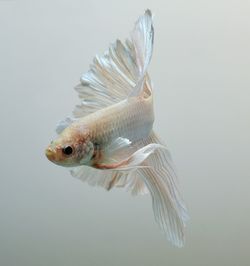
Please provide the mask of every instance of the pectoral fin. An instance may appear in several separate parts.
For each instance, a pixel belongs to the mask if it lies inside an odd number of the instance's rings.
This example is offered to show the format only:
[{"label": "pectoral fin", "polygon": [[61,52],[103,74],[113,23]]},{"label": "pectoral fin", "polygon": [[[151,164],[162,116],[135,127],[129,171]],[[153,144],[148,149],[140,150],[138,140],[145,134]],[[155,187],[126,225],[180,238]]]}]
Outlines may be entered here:
[{"label": "pectoral fin", "polygon": [[[112,163],[105,163],[103,162],[97,163],[93,166],[99,169],[112,169],[124,171],[125,170],[130,170],[140,168],[145,168],[149,167],[141,164],[153,153],[158,149],[166,149],[163,145],[155,143],[152,143],[139,149],[133,153],[129,156],[124,158],[119,161],[116,161]],[[115,161],[110,158],[106,158],[111,161]],[[125,149],[124,154],[126,154],[126,150]]]}]

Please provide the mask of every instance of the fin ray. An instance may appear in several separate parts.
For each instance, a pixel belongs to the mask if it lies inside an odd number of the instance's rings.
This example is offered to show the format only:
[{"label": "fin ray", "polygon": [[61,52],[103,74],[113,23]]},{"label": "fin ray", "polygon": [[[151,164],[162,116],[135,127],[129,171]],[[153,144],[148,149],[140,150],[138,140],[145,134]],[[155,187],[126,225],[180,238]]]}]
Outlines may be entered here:
[{"label": "fin ray", "polygon": [[[187,221],[189,219],[186,207],[180,193],[177,177],[174,168],[169,152],[165,149],[157,149],[144,163],[151,166],[150,168],[142,168],[138,170],[140,173],[152,197],[152,205],[156,222],[165,233],[168,239],[175,245],[179,247],[183,246],[184,242],[184,228]],[[142,144],[155,143],[162,143],[162,141],[158,138],[154,132],[152,132],[148,139],[144,140]]]},{"label": "fin ray", "polygon": [[140,17],[137,21],[135,25],[135,27],[131,34],[132,43],[133,43],[136,55],[135,57],[139,72],[136,86],[132,92],[130,96],[135,96],[139,95],[142,91],[144,86],[145,78],[148,66],[151,60],[153,50],[154,34],[154,30],[152,20],[152,14],[150,10],[146,10],[144,16]]},{"label": "fin ray", "polygon": [[82,181],[87,183],[91,186],[99,186],[109,190],[113,188],[124,188],[134,196],[139,195],[143,195],[148,193],[148,190],[141,178],[139,174],[136,170],[131,172],[125,171],[105,170],[101,170],[94,168],[86,166],[73,167],[70,172],[72,176]]},{"label": "fin ray", "polygon": [[119,40],[110,45],[109,49],[105,52],[103,56],[96,56],[93,61],[88,72],[82,75],[80,82],[75,88],[82,102],[74,108],[73,114],[76,118],[81,117],[126,99],[130,96],[137,96],[142,89],[144,77],[146,74],[146,70],[151,58],[153,45],[153,34],[152,17],[151,13],[148,9],[143,16],[139,17],[131,34],[131,38],[126,40],[124,44]]}]

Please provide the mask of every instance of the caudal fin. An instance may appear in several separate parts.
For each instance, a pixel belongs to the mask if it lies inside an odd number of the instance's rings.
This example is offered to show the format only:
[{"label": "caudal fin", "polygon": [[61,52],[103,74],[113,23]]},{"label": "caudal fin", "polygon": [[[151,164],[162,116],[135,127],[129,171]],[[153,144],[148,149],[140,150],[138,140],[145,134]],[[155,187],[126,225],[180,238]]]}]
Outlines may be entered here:
[{"label": "caudal fin", "polygon": [[[166,149],[158,149],[143,162],[150,168],[142,168],[138,170],[142,179],[145,183],[152,197],[152,205],[156,221],[160,227],[165,233],[168,239],[175,245],[179,247],[183,246],[184,242],[184,228],[189,217],[185,204],[179,190],[176,173],[169,153]],[[147,146],[150,143],[156,143],[163,144],[154,132],[142,143]]]}]

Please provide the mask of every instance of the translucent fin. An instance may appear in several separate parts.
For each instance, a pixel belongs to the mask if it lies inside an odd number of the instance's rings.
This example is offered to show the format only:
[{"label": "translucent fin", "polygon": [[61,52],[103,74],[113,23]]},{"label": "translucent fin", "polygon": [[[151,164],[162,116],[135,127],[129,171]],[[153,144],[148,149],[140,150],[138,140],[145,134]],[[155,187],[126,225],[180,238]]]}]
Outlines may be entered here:
[{"label": "translucent fin", "polygon": [[119,178],[117,178],[113,184],[114,186],[112,187],[123,187],[134,196],[140,195],[144,195],[149,193],[149,192],[138,171],[137,172],[137,169],[128,172],[127,171],[125,175],[124,172],[120,171],[113,171],[116,172]]},{"label": "translucent fin", "polygon": [[131,192],[131,193],[133,196],[142,195],[148,194],[149,192],[143,180],[140,175],[139,170],[136,169],[135,171],[131,171],[128,177],[128,181],[129,181],[126,185],[127,191]]},{"label": "translucent fin", "polygon": [[[137,170],[144,181],[151,195],[153,209],[156,221],[160,227],[165,233],[168,239],[175,245],[179,247],[183,246],[184,242],[184,229],[186,222],[188,219],[188,213],[178,187],[177,178],[169,152],[165,149],[156,149],[154,153],[143,162],[151,168],[142,168]],[[139,145],[145,145],[149,143],[162,143],[156,135],[153,132],[147,139],[142,141]]]},{"label": "translucent fin", "polygon": [[141,89],[144,76],[152,54],[153,40],[153,30],[151,13],[148,9],[144,15],[139,18],[131,35],[131,40],[127,39],[124,44],[119,40],[112,44],[103,56],[96,56],[93,61],[88,72],[82,75],[80,81],[81,83],[75,87],[81,100],[81,104],[77,105],[73,113],[75,117],[81,117],[126,99],[131,94],[135,95],[139,92],[137,88]]},{"label": "translucent fin", "polygon": [[[126,164],[124,164],[120,167],[117,168],[117,170],[125,170],[138,168],[143,167],[145,166],[141,164],[146,160],[146,159],[158,149],[165,149],[165,147],[163,145],[154,143],[151,143],[141,148],[135,152],[127,159],[126,160]],[[146,164],[145,167],[148,167]]]},{"label": "translucent fin", "polygon": [[132,91],[131,96],[135,96],[139,95],[142,91],[146,73],[149,64],[151,59],[153,50],[154,32],[153,24],[152,19],[152,14],[150,10],[146,10],[145,14],[138,19],[135,25],[135,27],[131,35],[132,42],[135,50],[135,54],[136,62],[139,71],[138,75],[137,84],[134,90]]},{"label": "translucent fin", "polygon": [[56,133],[59,134],[66,128],[74,122],[77,120],[69,117],[67,117],[63,120],[59,121],[59,122],[56,127]]},{"label": "translucent fin", "polygon": [[85,166],[76,167],[71,171],[72,175],[92,185],[102,186],[108,190],[115,187],[124,187],[134,195],[143,194],[150,192],[152,199],[152,205],[156,222],[164,232],[169,240],[175,245],[179,247],[183,246],[184,242],[184,228],[188,219],[189,219],[187,209],[180,193],[176,175],[171,157],[168,151],[156,135],[152,132],[148,138],[139,141],[133,144],[138,150],[134,152],[126,159],[124,159],[125,164],[115,165],[116,168],[108,169],[97,169]]},{"label": "translucent fin", "polygon": [[127,172],[125,171],[101,170],[94,168],[86,166],[81,166],[72,168],[71,172],[72,176],[82,181],[87,183],[92,186],[99,186],[103,187],[107,190],[114,188],[124,188],[133,195],[143,195],[148,193],[148,190],[141,178],[138,172],[134,171]]},{"label": "translucent fin", "polygon": [[[132,154],[130,156],[126,157],[124,155],[127,150],[126,148],[122,149],[121,148],[122,155],[125,157],[121,160],[114,160],[113,157],[109,157],[105,158],[104,156],[104,162],[99,162],[95,164],[95,167],[99,169],[111,169],[115,170],[120,171],[134,170],[138,168],[142,168],[151,167],[143,164],[144,161],[152,154],[158,149],[166,149],[163,145],[155,143],[151,143],[139,149]],[[111,163],[108,162],[111,161]],[[112,162],[115,161],[114,163]]]},{"label": "translucent fin", "polygon": [[112,157],[112,156],[116,157],[118,153],[122,153],[127,150],[128,147],[130,147],[131,141],[126,138],[119,137],[113,141],[106,147],[104,152],[106,157]]},{"label": "translucent fin", "polygon": [[[133,152],[134,148],[131,144],[130,140],[126,138],[118,137],[118,138],[109,143],[105,148],[101,150],[101,160],[97,162],[97,166],[95,167],[99,168],[103,168],[99,166],[98,165],[103,165],[103,164],[107,165],[116,164],[122,161],[130,156]],[[102,169],[106,169],[108,168],[104,168]],[[109,168],[112,169],[112,167]]]},{"label": "translucent fin", "polygon": [[103,170],[96,169],[88,166],[78,166],[80,167],[75,167],[70,171],[73,177],[75,177],[79,179],[84,182],[87,182],[89,185],[94,186],[101,186],[107,189],[108,189],[112,180],[114,172],[110,170],[101,171]]},{"label": "translucent fin", "polygon": [[[114,187],[123,187],[127,189],[133,195],[142,195],[148,193],[148,190],[145,185],[137,171],[137,167],[147,167],[133,164],[140,164],[143,159],[147,158],[151,152],[149,147],[143,147],[141,150],[136,146],[131,145],[131,143],[128,139],[119,137],[109,144],[105,149],[102,156],[102,160],[99,164],[94,166],[96,167],[82,166],[76,167],[71,170],[71,174],[75,177],[83,181],[95,186],[101,186],[109,190]],[[123,167],[122,166],[118,167],[119,164],[124,161],[130,160],[130,165]],[[144,153],[141,156],[140,153]],[[135,153],[135,148],[137,150]]]}]

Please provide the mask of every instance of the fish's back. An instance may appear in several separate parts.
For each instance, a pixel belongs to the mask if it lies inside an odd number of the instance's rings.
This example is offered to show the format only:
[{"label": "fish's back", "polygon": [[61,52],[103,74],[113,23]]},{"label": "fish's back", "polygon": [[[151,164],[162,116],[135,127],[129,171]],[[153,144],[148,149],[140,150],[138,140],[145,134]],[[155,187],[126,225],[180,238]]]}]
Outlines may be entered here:
[{"label": "fish's back", "polygon": [[147,137],[152,129],[153,124],[154,120],[154,116],[152,102],[152,98],[134,97],[125,100],[96,112],[88,116],[85,121],[89,126],[91,138],[92,139],[99,143],[108,143],[114,139],[120,137],[126,138],[131,141],[135,141],[142,138]]}]

